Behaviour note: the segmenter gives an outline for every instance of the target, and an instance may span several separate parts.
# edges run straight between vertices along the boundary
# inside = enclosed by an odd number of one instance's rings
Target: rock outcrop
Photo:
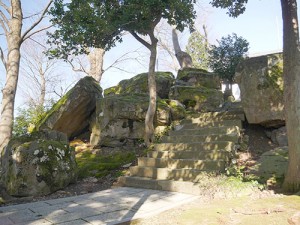
[[[220,90],[221,85],[220,80],[216,75],[200,69],[190,68],[185,68],[178,71],[178,74],[176,79],[175,84],[171,89],[169,93],[169,99],[177,100],[183,104],[189,110],[201,112],[218,111],[219,107],[223,104],[223,94]]]
[[[0,159],[0,179],[8,194],[14,196],[37,196],[46,195],[63,188],[69,184],[76,181],[77,177],[77,166],[75,160],[75,151],[68,144],[66,135],[60,132],[43,130],[43,131],[27,136],[15,138],[11,140],[4,150],[3,154]]]
[[[279,54],[273,54],[250,58],[242,61],[236,70],[236,79],[239,85],[241,92],[241,98],[246,117],[250,124],[260,124],[267,127],[272,127],[283,126],[285,119],[284,114],[283,91],[283,72],[282,68],[283,64],[282,58],[282,54],[278,53]]]
[[[96,118],[94,123],[92,123],[90,129],[92,132],[90,140],[91,144],[110,147],[120,147],[128,144],[128,142],[136,141],[143,139],[145,126],[144,120],[148,108],[149,96],[142,94],[130,94],[125,95],[117,95],[105,97],[97,102]],[[171,119],[171,107],[164,101],[159,99],[157,103],[157,109],[155,119],[155,127],[170,125]]]
[[[209,88],[220,90],[221,88],[221,82],[219,77],[215,74],[201,69],[191,68],[187,68],[179,70],[176,79],[176,83],[180,85],[199,87],[199,86]]]
[[[68,138],[73,138],[81,134],[88,129],[90,122],[91,115],[95,112],[96,106],[96,100],[102,98],[102,90],[98,82],[91,77],[87,76],[78,81],[78,83],[64,96],[54,105],[46,115],[43,120],[38,123],[36,127],[37,130],[43,129],[47,129],[56,130],[67,134]]]
[[[114,95],[135,94],[146,94],[149,92],[148,89],[148,73],[143,73],[137,75],[130,79],[120,81],[118,85],[107,89],[103,92],[105,97]],[[170,72],[156,72],[156,74],[157,96],[163,99],[164,99],[168,98],[168,94],[171,87],[172,86],[175,79],[172,73]]]

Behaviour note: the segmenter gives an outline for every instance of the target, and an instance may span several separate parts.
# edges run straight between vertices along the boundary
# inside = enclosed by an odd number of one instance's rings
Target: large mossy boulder
[[[143,73],[138,75],[137,75],[130,79],[120,81],[118,85],[107,89],[103,92],[105,97],[115,95],[137,94],[144,94],[149,92],[148,87],[148,73]],[[170,72],[157,72],[155,73],[156,79],[157,93],[158,97],[162,98],[163,99],[168,98],[168,94],[170,89],[174,82],[174,75]]]
[[[144,138],[145,118],[148,107],[149,97],[145,94],[132,94],[130,95],[115,95],[106,97],[98,101],[96,114],[97,116],[95,122],[91,124],[91,128],[92,132],[90,140],[91,144],[110,147],[118,147],[126,145],[129,140],[139,140]],[[157,104],[157,109],[155,119],[155,126],[166,126],[170,124],[171,110],[168,104],[164,100],[158,99]]]
[[[77,176],[77,165],[75,159],[75,150],[69,146],[66,135],[60,132],[43,130],[30,136],[25,136],[12,139],[4,149],[0,159],[0,179],[8,194],[14,196],[37,196],[46,195],[63,188],[71,183],[76,182]]]
[[[241,62],[236,70],[236,79],[239,85],[241,93],[241,98],[245,114],[249,123],[252,124],[260,124],[267,127],[272,127],[283,126],[285,119],[284,114],[283,91],[283,65],[282,54],[278,53],[279,54],[272,54],[255,57],[244,60]]]
[[[191,86],[196,87],[200,87],[198,86],[215,89],[220,89],[221,87],[221,82],[219,77],[215,74],[201,69],[191,68],[184,68],[179,70],[176,78],[176,82],[181,85]]]
[[[187,109],[189,110],[201,112],[218,111],[223,103],[223,93],[219,90],[214,89],[210,88],[203,87],[181,86],[177,85],[172,87],[169,94],[169,98],[172,99],[177,100],[184,104]]]
[[[87,76],[79,80],[77,84],[50,109],[45,116],[36,126],[37,130],[43,129],[47,129],[56,130],[67,134],[68,138],[73,138],[81,134],[89,128],[90,121],[91,115],[95,112],[96,106],[96,100],[102,98],[102,90],[99,84],[96,80],[91,77]]]
[[[272,183],[280,181],[283,181],[286,172],[288,167],[288,147],[279,147],[274,149],[273,149],[262,154],[258,161],[254,166],[250,168],[250,171],[260,177],[263,182]]]

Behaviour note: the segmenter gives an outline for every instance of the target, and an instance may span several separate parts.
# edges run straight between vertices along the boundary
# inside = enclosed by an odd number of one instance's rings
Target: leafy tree
[[[230,84],[234,83],[235,70],[238,64],[243,58],[247,52],[249,48],[248,49],[249,44],[243,37],[239,37],[234,33],[226,37],[222,37],[220,41],[218,41],[219,46],[212,45],[209,51],[209,64],[210,68],[220,76],[225,82]]]
[[[203,35],[198,31],[194,31],[191,35],[188,40],[188,43],[186,49],[187,53],[192,57],[193,62],[193,66],[196,68],[207,70],[208,70],[208,44],[207,37]]]
[[[35,124],[43,118],[45,112],[45,108],[42,106],[39,105],[37,106],[25,108],[19,108],[18,111],[18,116],[15,117],[15,119],[13,129],[13,136],[18,136],[27,135],[29,132],[30,134],[30,128],[33,128]]]
[[[181,31],[186,27],[192,28],[195,15],[193,4],[196,0],[118,0],[101,1],[95,0],[76,0],[66,3],[62,0],[54,0],[54,6],[50,12],[53,17],[51,21],[59,28],[52,34],[50,34],[50,42],[58,47],[49,51],[54,57],[66,58],[70,54],[77,54],[84,53],[87,48],[91,47],[109,49],[122,40],[122,32],[127,31],[150,51],[150,57],[148,75],[149,97],[149,105],[145,120],[145,141],[148,146],[153,141],[154,135],[154,129],[153,122],[156,109],[156,95],[155,66],[157,54],[157,39],[154,33],[155,28],[162,19],[166,19],[170,25],[175,25]]]
[[[300,190],[300,138],[299,140],[300,134],[300,92],[300,53],[299,32],[297,6],[297,0],[281,0],[283,24],[283,64],[284,86],[284,97],[285,113],[289,151],[289,163],[283,186],[286,191],[292,192],[296,192]],[[231,16],[235,17],[244,12],[246,7],[247,0],[212,0],[212,5],[218,7],[229,9],[228,14]]]

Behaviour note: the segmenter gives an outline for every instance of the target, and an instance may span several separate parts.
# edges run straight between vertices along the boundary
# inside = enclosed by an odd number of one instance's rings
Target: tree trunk
[[[284,189],[289,192],[295,192],[300,190],[300,117],[300,53],[297,10],[297,0],[281,0],[283,23],[283,61],[284,69],[283,67],[284,81],[284,98],[286,122],[287,132],[288,136],[289,158],[288,170],[283,185]]]
[[[41,83],[40,86],[41,90],[40,91],[40,95],[38,104],[41,108],[43,107],[45,103],[46,91],[46,77],[45,72],[44,72],[42,67],[43,67],[41,63],[40,62],[40,67],[39,71],[40,79],[41,80],[40,83]]]
[[[89,55],[90,66],[90,70],[89,75],[93,77],[96,81],[100,82],[102,77],[103,71],[103,59],[105,52],[105,50],[100,48],[95,48]]]
[[[22,16],[21,4],[20,0],[12,0],[11,5],[12,13],[10,21],[8,22],[9,30],[6,34],[6,36],[8,51],[6,66],[6,82],[4,87],[2,91],[3,96],[2,97],[1,111],[0,128],[0,154],[3,150],[3,149],[7,144],[11,137],[12,133],[13,122],[14,104],[18,78],[20,61],[20,46],[21,42]]]
[[[155,69],[156,60],[157,54],[157,40],[156,40],[152,42],[152,43],[150,51],[151,52],[149,65],[148,78],[149,98],[149,104],[145,120],[145,137],[144,139],[147,146],[149,146],[154,140],[154,118],[156,110],[156,105],[157,97],[156,90]]]

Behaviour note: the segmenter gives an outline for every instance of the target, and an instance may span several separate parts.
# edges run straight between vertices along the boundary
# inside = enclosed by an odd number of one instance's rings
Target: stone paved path
[[[0,207],[0,225],[48,225],[52,224],[69,225],[86,225],[117,224],[139,218],[147,217],[163,211],[197,199],[198,197],[191,195],[180,193],[152,190],[123,187],[122,188],[110,189],[103,191],[77,196],[71,197],[24,204]]]

